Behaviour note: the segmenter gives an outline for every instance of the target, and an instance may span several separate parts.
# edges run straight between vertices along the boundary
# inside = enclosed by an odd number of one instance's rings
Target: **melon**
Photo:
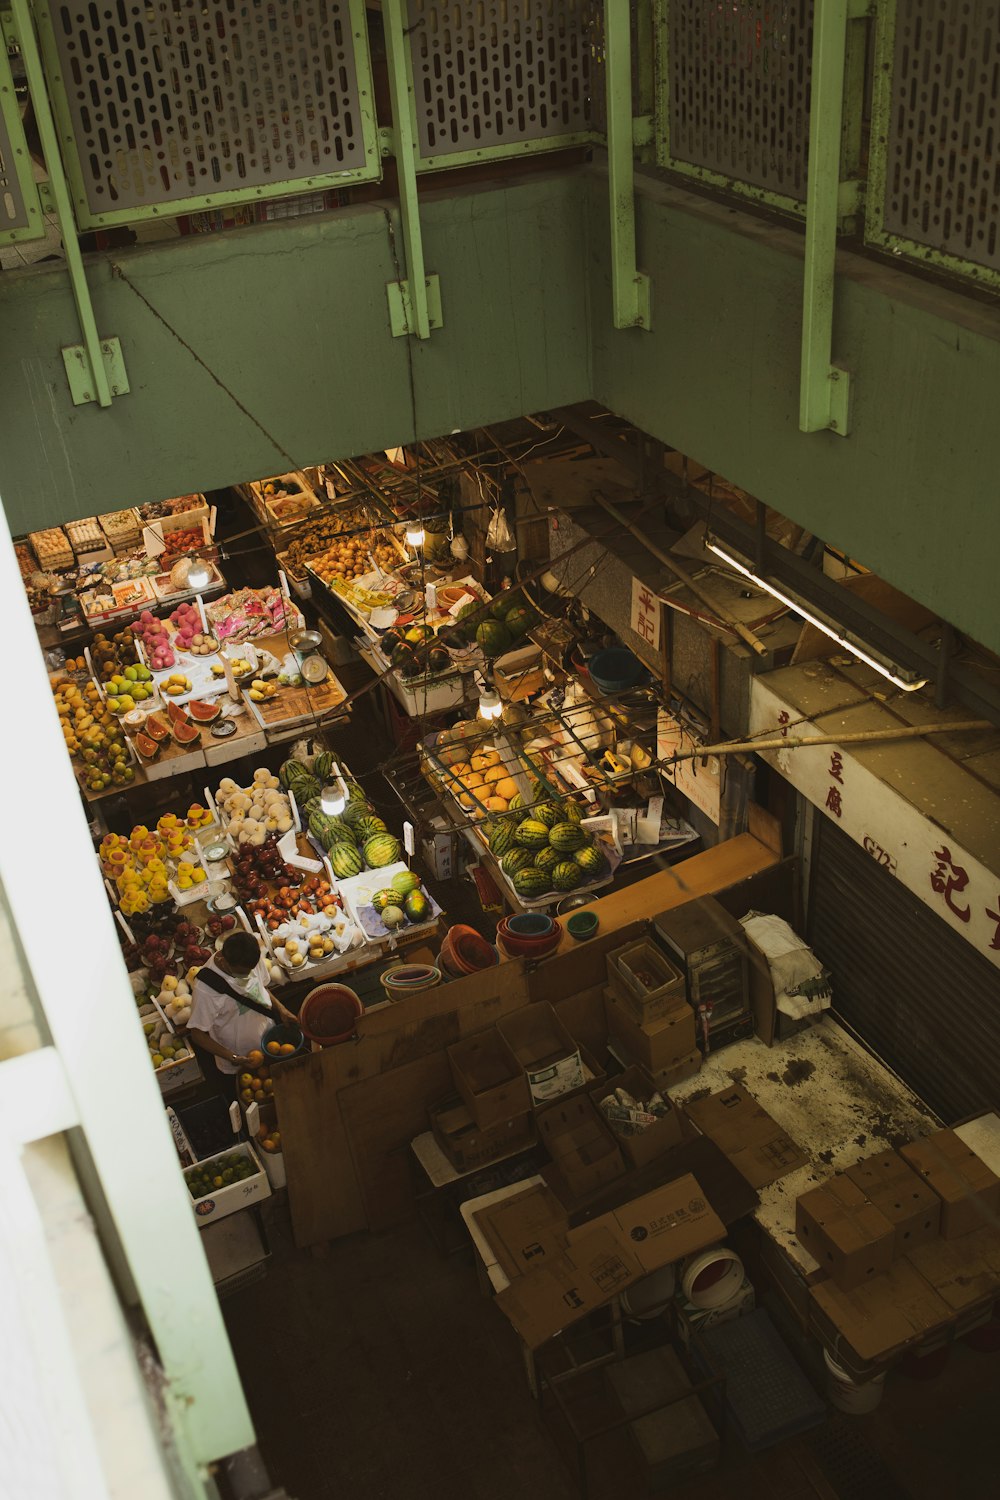
[[[192,700],[188,705],[188,714],[195,721],[201,723],[209,723],[215,720],[221,712],[221,707],[219,703],[202,700]]]
[[[140,731],[135,738],[135,744],[138,752],[144,760],[153,760],[159,752],[161,743]]]
[[[200,739],[200,729],[183,715],[174,719],[171,726],[171,731],[174,739],[181,745],[189,745]]]

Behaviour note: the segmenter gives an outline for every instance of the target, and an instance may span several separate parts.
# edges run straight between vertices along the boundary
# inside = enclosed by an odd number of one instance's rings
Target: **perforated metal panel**
[[[44,228],[31,181],[30,164],[20,124],[9,63],[5,47],[0,46],[0,161],[0,239],[24,239],[43,234]],[[18,172],[18,160],[15,154],[15,132],[21,151],[21,173]]]
[[[1000,4],[995,0],[897,0],[894,61],[888,127],[884,229],[941,252],[1000,272]]]
[[[706,5],[705,0],[669,0],[668,18],[669,134],[667,166],[692,167],[796,201],[805,201],[807,176],[813,0],[734,0]]]
[[[418,137],[422,159],[444,158],[524,143],[563,143],[567,137],[585,137],[593,125],[593,96],[603,94],[602,43],[602,7],[596,0],[497,0],[493,3],[444,3],[440,0],[410,0],[407,8]]]
[[[26,204],[14,166],[14,155],[11,142],[3,117],[0,113],[0,231],[29,228],[29,220]]]
[[[361,0],[162,0],[53,3],[48,1],[42,40],[62,79],[63,97],[56,96],[63,129],[76,143],[74,186],[91,223],[139,217],[152,206],[204,206],[205,198],[245,199],[302,186],[311,188],[378,173],[371,120],[371,85]]]

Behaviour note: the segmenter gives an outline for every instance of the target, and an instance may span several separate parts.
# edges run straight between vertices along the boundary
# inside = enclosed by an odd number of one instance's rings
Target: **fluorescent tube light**
[[[796,599],[757,573],[712,541],[706,539],[706,547],[732,568],[807,621],[822,633],[880,674],[903,692],[914,692],[927,685],[927,679],[905,680],[889,665],[882,662],[863,648],[836,631]]]

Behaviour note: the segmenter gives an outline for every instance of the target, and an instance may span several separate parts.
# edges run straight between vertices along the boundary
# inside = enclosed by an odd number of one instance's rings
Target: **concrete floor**
[[[359,1235],[335,1243],[321,1256],[293,1249],[282,1203],[273,1204],[270,1229],[273,1257],[266,1279],[224,1300],[223,1308],[267,1467],[293,1500],[495,1500],[569,1500],[578,1493],[571,1473],[527,1390],[512,1333],[502,1315],[481,1293],[470,1260],[440,1257],[417,1222],[380,1236]],[[722,1468],[671,1492],[696,1500],[942,1500],[981,1500],[1000,1492],[994,1431],[1000,1383],[1000,1355],[977,1354],[958,1344],[944,1373],[932,1382],[890,1376],[879,1412],[856,1419],[833,1413],[824,1427],[754,1457],[727,1441]],[[608,1480],[596,1464],[592,1500],[639,1500],[645,1490],[630,1472]]]

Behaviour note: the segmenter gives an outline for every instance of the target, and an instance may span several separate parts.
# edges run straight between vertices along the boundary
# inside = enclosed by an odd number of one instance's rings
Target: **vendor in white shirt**
[[[231,1075],[250,1065],[249,1054],[260,1049],[263,1036],[270,1026],[283,1022],[297,1024],[297,1018],[268,991],[268,976],[257,939],[249,932],[237,931],[226,937],[221,949],[200,969],[193,986],[192,1010],[187,1029],[194,1042],[216,1058],[216,1066],[222,1074]]]

